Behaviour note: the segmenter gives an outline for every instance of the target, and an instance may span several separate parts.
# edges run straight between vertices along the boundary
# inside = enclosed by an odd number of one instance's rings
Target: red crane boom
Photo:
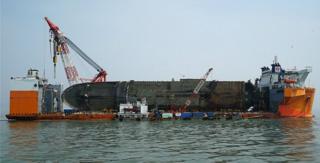
[[[45,18],[45,19],[48,24],[49,25],[52,39],[52,45],[49,47],[53,46],[53,57],[54,69],[55,69],[57,61],[57,55],[61,55],[62,60],[65,70],[68,81],[70,85],[71,85],[84,82],[83,81],[79,76],[76,68],[73,64],[70,57],[70,53],[68,47],[68,45],[72,49],[83,59],[90,65],[95,69],[99,72],[98,73],[91,81],[92,82],[105,82],[107,74],[105,70],[101,67],[89,57],[77,46],[70,39],[63,35],[58,26],[53,23],[46,17]]]
[[[200,90],[203,86],[210,73],[213,69],[214,68],[210,68],[206,73],[200,80],[194,89],[191,96],[187,99],[184,105],[180,110],[181,112],[185,112],[187,108],[191,103],[191,100],[198,94]]]

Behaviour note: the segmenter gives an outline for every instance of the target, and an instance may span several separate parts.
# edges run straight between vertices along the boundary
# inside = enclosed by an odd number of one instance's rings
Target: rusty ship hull
[[[179,81],[139,81],[117,82],[86,83],[73,85],[65,90],[62,95],[63,101],[73,108],[82,111],[108,111],[112,110],[117,111],[120,103],[130,103],[145,98],[148,106],[151,109],[155,108],[161,110],[174,110],[184,105],[186,100],[191,96],[194,88],[200,79],[183,79]],[[192,99],[191,105],[189,107],[189,111],[216,111],[231,110],[245,111],[248,104],[246,101],[246,94],[252,94],[252,92],[246,93],[248,83],[240,81],[207,81],[201,89],[198,95]]]

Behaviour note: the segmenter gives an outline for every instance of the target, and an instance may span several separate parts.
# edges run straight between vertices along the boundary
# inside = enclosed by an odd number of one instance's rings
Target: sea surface
[[[294,118],[289,118],[285,119],[230,120],[216,120],[210,121],[194,120],[184,121],[180,120],[172,121],[158,121],[154,122],[144,121],[125,121],[121,122],[117,121],[51,121],[17,122],[0,121],[0,162],[112,162],[226,162],[272,162],[276,161],[285,162],[297,161],[306,162],[320,162],[320,141],[319,118],[308,119]]]

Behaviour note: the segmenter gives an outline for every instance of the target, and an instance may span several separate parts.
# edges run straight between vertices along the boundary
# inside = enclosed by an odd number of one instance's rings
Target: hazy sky
[[[270,65],[275,54],[284,68],[312,66],[313,70],[307,82],[319,90],[320,86],[320,8],[320,1],[316,0],[273,0],[263,1],[241,0],[103,0],[15,0],[0,0],[1,38],[1,75],[1,118],[8,111],[10,76],[25,76],[28,68],[38,68],[42,74],[44,69],[47,78],[53,83],[63,82],[67,88],[66,77],[61,64],[58,65],[57,79],[53,80],[53,67],[49,51],[49,29],[42,17],[47,16],[74,42],[94,60],[108,71],[108,80],[165,80],[178,79],[184,76],[190,78],[197,78],[203,75],[209,67],[215,68],[208,80],[247,80],[259,77],[260,73],[260,67]],[[73,53],[72,58],[82,76],[90,77],[97,73]],[[314,110],[320,109],[317,93]]]

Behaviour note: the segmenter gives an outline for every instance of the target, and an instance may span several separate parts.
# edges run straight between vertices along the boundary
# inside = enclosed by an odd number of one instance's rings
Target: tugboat
[[[297,70],[296,68],[289,70],[284,70],[281,66],[276,57],[271,65],[271,69],[268,67],[261,67],[262,74],[258,82],[258,87],[260,91],[265,97],[264,101],[267,107],[269,112],[277,113],[281,117],[313,117],[312,111],[313,99],[314,101],[315,88],[305,87],[305,81],[307,77],[312,70],[311,67],[307,67],[301,70]]]

